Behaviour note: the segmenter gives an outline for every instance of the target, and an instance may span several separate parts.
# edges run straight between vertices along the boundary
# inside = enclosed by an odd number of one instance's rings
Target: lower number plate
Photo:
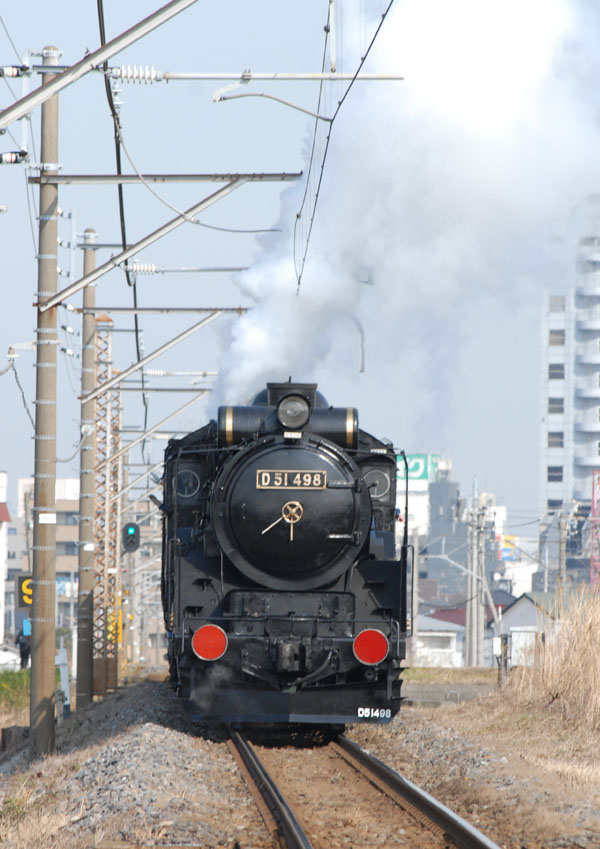
[[[357,717],[362,718],[391,719],[391,709],[364,707],[359,707],[357,711]]]

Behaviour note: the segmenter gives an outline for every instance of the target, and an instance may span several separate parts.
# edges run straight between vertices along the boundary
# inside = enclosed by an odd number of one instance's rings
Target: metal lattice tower
[[[117,686],[118,640],[118,621],[120,558],[119,530],[120,524],[120,499],[110,500],[119,491],[122,471],[121,458],[114,462],[105,462],[118,451],[120,444],[121,409],[120,394],[116,389],[100,395],[96,401],[95,429],[96,435],[95,447],[96,455],[94,536],[95,540],[95,579],[93,613],[93,640],[94,694],[101,695]],[[112,321],[106,314],[97,318],[96,337],[96,381],[98,386],[110,379],[115,373],[112,367]]]
[[[590,567],[590,584],[593,589],[600,590],[600,470],[594,470],[592,478],[592,499],[590,516],[591,536]]]

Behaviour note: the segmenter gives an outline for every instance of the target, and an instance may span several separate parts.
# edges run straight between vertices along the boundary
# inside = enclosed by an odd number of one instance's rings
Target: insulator
[[[29,70],[28,66],[24,65],[19,66],[6,66],[0,67],[0,77],[12,77],[10,78],[20,77]]]
[[[0,164],[14,164],[22,162],[29,156],[26,150],[22,150],[20,151],[13,151],[5,152],[0,154]]]
[[[130,82],[136,82],[153,83],[163,80],[163,72],[155,70],[154,66],[127,66],[123,65],[119,68],[111,68],[111,74],[114,79],[121,79]]]
[[[155,264],[151,263],[144,263],[135,261],[128,264],[128,269],[131,273],[140,274],[153,274],[157,273],[157,268]]]

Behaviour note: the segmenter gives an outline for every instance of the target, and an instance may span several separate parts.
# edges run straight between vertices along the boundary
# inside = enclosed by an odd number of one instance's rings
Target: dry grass
[[[402,681],[426,684],[466,684],[472,685],[481,684],[496,684],[498,674],[496,669],[478,668],[411,667],[402,670]]]
[[[536,645],[530,665],[511,672],[505,695],[519,705],[549,707],[559,711],[563,718],[569,722],[596,730],[600,729],[600,594],[584,590],[567,599],[559,597],[554,611],[555,627]]]

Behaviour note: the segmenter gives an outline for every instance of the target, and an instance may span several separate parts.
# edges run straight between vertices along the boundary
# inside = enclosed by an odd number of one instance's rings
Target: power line
[[[22,402],[33,429],[35,430],[35,424],[28,406],[24,390],[20,380],[14,363],[14,359],[11,359],[8,366],[0,372],[0,376],[2,376],[11,370],[12,370],[22,398]]]
[[[302,218],[302,213],[307,195],[309,182],[313,163],[312,156],[307,177],[307,187],[300,210],[297,214],[294,229],[294,261],[297,283],[297,294],[299,293],[314,222],[324,172],[325,164],[327,158],[333,125],[340,110],[355,82],[371,50],[387,16],[395,0],[391,0],[384,12],[368,47],[363,56],[353,77],[340,100],[329,123],[329,131],[327,135],[314,200],[304,249],[299,270],[297,266],[295,257],[296,249],[296,237],[298,221]],[[326,29],[326,33],[329,29],[329,20]],[[319,106],[320,108],[321,91],[319,97]]]
[[[106,96],[113,120],[116,164],[118,174],[122,174],[121,149],[121,127],[119,114],[115,105],[112,91],[107,73],[109,64],[105,61],[103,65],[105,73],[104,78]],[[118,196],[119,214],[123,251],[127,245],[123,188],[122,184],[118,184]],[[106,44],[106,37],[104,15],[103,0],[97,0],[98,19],[100,34],[101,45]],[[132,288],[134,308],[138,308],[137,285],[135,278],[132,280],[126,260],[123,267],[128,286]],[[138,362],[142,359],[139,321],[137,312],[134,316],[135,339],[136,353]],[[147,430],[149,409],[147,396],[142,391],[142,401],[144,408],[144,426]],[[141,371],[142,389],[146,386],[143,369]],[[145,449],[145,441],[141,444],[142,457]]]
[[[119,141],[121,146],[130,164],[142,183],[151,193],[157,200],[170,209],[183,217],[189,223],[210,229],[225,232],[249,234],[257,234],[269,232],[281,232],[276,228],[248,229],[231,228],[208,224],[197,220],[194,216],[190,216],[184,211],[167,201],[160,193],[156,191],[140,172],[129,153],[124,140],[122,128],[120,121],[118,125]]]
[[[21,62],[21,57],[19,53],[3,19],[0,13],[0,24],[1,24],[12,47],[20,64]]]

